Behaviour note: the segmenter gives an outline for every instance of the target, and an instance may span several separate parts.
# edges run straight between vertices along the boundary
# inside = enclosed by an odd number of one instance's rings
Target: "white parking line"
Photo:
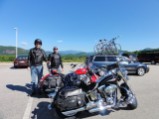
[[[31,110],[32,108],[33,98],[31,97],[29,97],[28,103],[23,117],[22,119],[30,119]]]

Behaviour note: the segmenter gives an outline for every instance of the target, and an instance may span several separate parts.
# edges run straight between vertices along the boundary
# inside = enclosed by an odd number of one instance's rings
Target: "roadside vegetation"
[[[66,55],[62,56],[63,63],[64,62],[84,62],[86,58],[86,56],[84,55],[79,56],[77,55]],[[0,62],[13,62],[15,58],[15,55],[0,55]]]
[[[63,62],[84,62],[86,60],[86,56],[89,54],[82,53],[81,54],[67,55],[62,55],[62,58]],[[13,62],[15,58],[15,55],[6,54],[2,54],[1,56],[0,54],[0,62]],[[143,51],[135,51],[133,52],[123,51],[124,53],[129,54],[136,54],[137,55],[141,53]],[[151,50],[154,51],[159,51],[159,49],[154,49],[156,50]],[[29,53],[22,53],[20,54],[24,54],[24,55]],[[146,49],[145,52],[147,51]]]
[[[14,61],[15,57],[15,55],[0,55],[0,62],[10,62]]]

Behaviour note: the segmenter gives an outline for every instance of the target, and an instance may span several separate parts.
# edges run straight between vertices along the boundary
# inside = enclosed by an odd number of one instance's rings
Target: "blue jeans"
[[[36,90],[36,89],[38,86],[38,84],[43,75],[43,66],[41,65],[39,66],[31,66],[31,71],[32,85],[33,85],[32,89],[35,90]]]

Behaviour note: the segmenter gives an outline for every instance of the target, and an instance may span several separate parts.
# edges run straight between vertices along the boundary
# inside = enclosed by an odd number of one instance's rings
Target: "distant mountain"
[[[64,51],[60,51],[60,54],[64,56],[65,55],[70,55],[85,56],[89,56],[95,54],[92,52],[87,52],[72,50],[68,50]],[[0,46],[0,55],[15,55],[15,47],[13,46]],[[28,54],[29,50],[26,50],[22,48],[18,48],[18,54]],[[146,48],[140,51],[155,50],[156,49],[148,48]],[[134,53],[135,51],[133,52],[130,52],[125,50],[125,51],[124,50],[120,52],[126,53],[125,52],[130,53]],[[47,55],[53,52],[49,51],[46,51],[46,53]],[[140,52],[138,51],[136,51],[136,52]]]
[[[146,48],[141,51],[153,50],[152,48]]]
[[[14,55],[16,51],[14,46],[0,46],[0,55]],[[28,50],[26,50],[22,48],[18,48],[18,54],[28,54]]]
[[[60,51],[60,54],[63,55],[74,55],[83,56],[84,55],[85,56],[93,53],[80,51],[71,50],[67,50],[65,51]]]
[[[157,50],[158,52],[159,48],[146,48],[140,51],[148,51]]]
[[[0,46],[0,55],[15,55],[15,51],[16,53],[15,48],[14,46]],[[64,51],[60,51],[60,54],[63,55],[76,55],[81,56],[82,55],[86,55],[90,54],[90,53],[79,51],[71,50],[68,50]],[[29,50],[26,50],[22,48],[18,48],[18,54],[28,54]],[[49,51],[46,51],[46,53],[47,55],[53,52]]]

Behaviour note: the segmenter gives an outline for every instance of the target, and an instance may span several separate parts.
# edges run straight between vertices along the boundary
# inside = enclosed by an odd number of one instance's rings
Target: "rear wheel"
[[[56,108],[54,108],[58,116],[63,119],[71,117],[71,119],[76,119],[76,114],[78,113],[74,113],[69,115],[64,115],[59,109],[55,107]]]
[[[145,69],[142,67],[141,67],[137,69],[137,73],[139,76],[143,76],[145,73]]]

